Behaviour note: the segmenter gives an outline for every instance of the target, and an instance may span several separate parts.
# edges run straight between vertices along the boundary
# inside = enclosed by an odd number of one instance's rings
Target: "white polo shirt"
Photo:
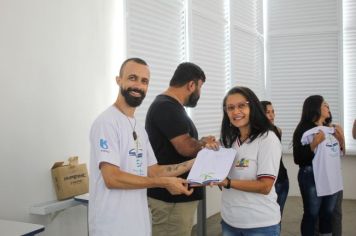
[[[134,124],[135,120],[130,117],[130,120],[122,113],[112,106],[111,106],[96,119],[92,126],[90,134],[91,153],[90,162],[90,186],[89,190],[90,194],[89,205],[89,231],[91,236],[115,236],[119,235],[132,236],[142,235],[143,236],[151,236],[151,226],[146,191],[146,189],[135,189],[131,190],[119,189],[108,189],[105,184],[99,168],[100,162],[106,162],[118,166],[122,171],[141,176],[147,176],[147,167],[156,164],[156,160],[146,132],[144,128],[136,123],[135,130],[138,137],[137,142],[134,141],[132,133],[133,131],[130,122]]]
[[[310,144],[313,140],[315,134],[319,132],[319,130],[323,131],[325,135],[325,140],[320,143],[316,148],[314,158],[312,162],[315,183],[317,192],[317,196],[324,196],[331,195],[342,190],[343,186],[341,166],[341,158],[340,146],[338,140],[332,135],[335,131],[334,127],[318,126],[305,132],[302,137],[301,141],[302,145]]]
[[[222,205],[221,214],[224,221],[228,224],[236,228],[253,228],[270,226],[278,224],[281,218],[280,213],[280,208],[277,202],[277,195],[273,186],[269,194],[265,195],[264,194],[242,191],[234,189],[223,189],[222,198]],[[236,141],[233,146],[237,151],[235,162],[229,174],[230,179],[247,180],[256,180],[262,177],[269,177],[275,179],[277,178],[282,151],[280,142],[276,135],[270,130],[268,134],[258,137],[251,143],[246,142],[240,145]]]

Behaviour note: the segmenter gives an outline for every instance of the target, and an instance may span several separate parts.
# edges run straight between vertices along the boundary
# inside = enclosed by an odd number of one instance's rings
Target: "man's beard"
[[[200,94],[199,96],[198,90],[196,90],[189,96],[188,100],[185,105],[187,107],[194,107],[196,106],[199,99],[200,99]]]
[[[140,105],[144,99],[145,98],[145,94],[144,91],[137,89],[131,88],[127,88],[126,90],[121,87],[120,88],[120,92],[123,96],[124,97],[127,104],[132,107],[136,107]],[[130,93],[131,91],[135,92],[140,93],[141,96],[139,97],[132,96]]]

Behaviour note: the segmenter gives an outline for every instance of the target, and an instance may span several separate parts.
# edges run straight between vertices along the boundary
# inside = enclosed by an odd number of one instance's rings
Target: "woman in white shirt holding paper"
[[[278,173],[281,154],[281,145],[279,140],[273,131],[271,125],[264,112],[256,95],[249,88],[243,87],[234,87],[228,92],[223,101],[223,117],[221,131],[221,142],[224,147],[236,149],[237,153],[234,163],[227,178],[222,182],[218,184],[224,187],[222,194],[222,207],[221,211],[223,236],[242,235],[253,236],[253,235],[276,236],[280,234],[280,210],[277,200],[277,195],[274,188],[274,183]]]

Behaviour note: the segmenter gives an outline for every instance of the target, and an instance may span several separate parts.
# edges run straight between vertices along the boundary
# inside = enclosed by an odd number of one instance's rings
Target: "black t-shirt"
[[[287,169],[286,169],[282,160],[283,156],[282,155],[280,162],[279,170],[278,175],[276,182],[283,182],[287,179],[288,179]],[[274,126],[272,126],[272,131],[276,134],[280,141],[281,141],[281,134],[278,129],[277,126],[272,125]]]
[[[310,144],[306,145],[302,145],[301,142],[302,135],[307,131],[317,126],[314,123],[310,122],[306,122],[304,123],[298,124],[298,125],[293,135],[293,150],[294,162],[301,167],[308,166],[312,166],[312,161],[314,158],[314,153],[311,149]]]
[[[198,133],[194,124],[187,114],[183,106],[175,99],[166,95],[158,95],[151,105],[147,113],[145,127],[151,144],[159,165],[177,164],[195,158],[193,157],[186,157],[179,154],[175,149],[170,140],[175,137],[188,133],[193,138],[198,139]],[[203,188],[194,188],[194,191],[191,196],[181,195],[172,195],[164,188],[150,188],[147,192],[149,197],[168,202],[185,202],[197,200],[201,200],[203,197]],[[189,172],[187,172],[179,177],[186,178]]]

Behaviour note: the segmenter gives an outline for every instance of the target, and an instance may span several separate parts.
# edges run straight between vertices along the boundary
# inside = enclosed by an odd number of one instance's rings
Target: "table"
[[[1,235],[12,236],[32,236],[44,231],[45,227],[42,225],[14,221],[4,220],[0,219],[0,233]]]
[[[87,205],[89,201],[89,193],[87,193],[85,194],[79,195],[74,197],[74,201],[75,200],[85,205]]]
[[[74,200],[86,206],[87,206],[87,224],[88,236],[89,234],[89,221],[88,216],[89,218],[88,211],[89,195],[89,193],[87,193],[85,194],[79,195],[74,197]]]

